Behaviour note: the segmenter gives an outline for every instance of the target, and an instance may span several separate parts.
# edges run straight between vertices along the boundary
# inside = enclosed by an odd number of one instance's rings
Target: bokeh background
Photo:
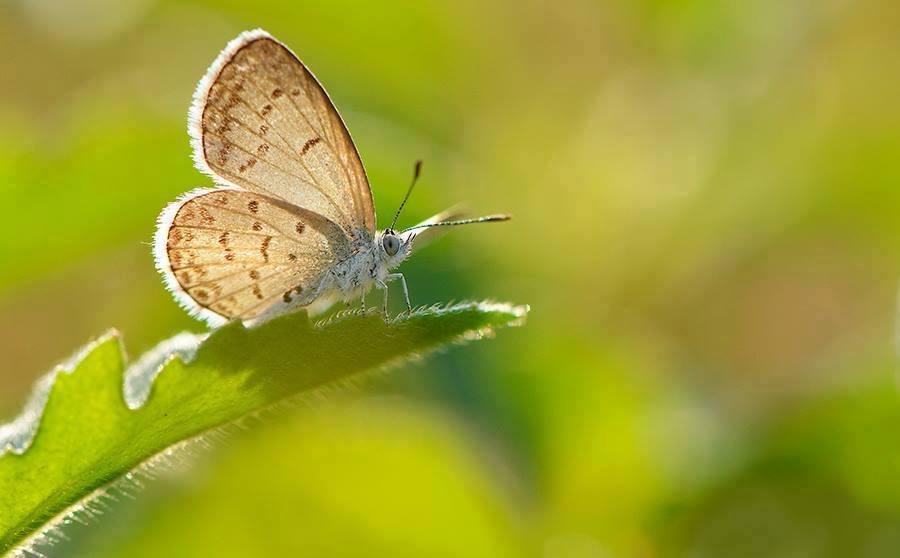
[[[18,413],[34,379],[109,326],[122,330],[131,356],[180,330],[202,331],[164,292],[148,247],[159,210],[183,191],[210,183],[192,168],[184,120],[194,85],[225,43],[242,30],[262,26],[293,48],[325,84],[353,134],[371,179],[382,225],[400,200],[416,158],[425,160],[423,178],[403,218],[408,224],[462,200],[477,212],[510,211],[512,223],[456,230],[404,264],[414,304],[488,297],[532,305],[528,326],[402,368],[359,389],[272,421],[200,456],[191,470],[153,484],[138,499],[87,528],[71,529],[73,541],[52,553],[67,556],[306,556],[779,557],[900,556],[900,407],[894,339],[900,252],[900,6],[894,1],[536,0],[356,1],[4,0],[0,16],[0,186],[5,208],[0,224],[0,418]]]

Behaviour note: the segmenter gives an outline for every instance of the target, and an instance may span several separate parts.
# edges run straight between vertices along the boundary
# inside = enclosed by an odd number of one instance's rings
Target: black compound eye
[[[383,246],[385,251],[388,255],[393,256],[397,254],[399,250],[400,246],[400,241],[396,236],[390,235],[386,235],[383,239]]]

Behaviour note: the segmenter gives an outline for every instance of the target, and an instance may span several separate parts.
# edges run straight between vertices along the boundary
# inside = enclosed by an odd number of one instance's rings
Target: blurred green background
[[[891,0],[797,2],[689,0],[368,2],[99,0],[6,0],[0,11],[0,188],[7,208],[0,224],[0,337],[6,358],[0,373],[0,417],[17,414],[35,378],[110,325],[122,330],[132,357],[179,330],[202,331],[164,292],[148,248],[158,211],[182,192],[211,182],[192,168],[184,120],[194,85],[222,47],[242,30],[262,26],[293,48],[325,84],[353,134],[371,179],[382,228],[403,194],[415,159],[425,160],[424,176],[402,221],[409,224],[462,200],[477,213],[508,211],[516,217],[509,224],[461,229],[416,254],[404,267],[414,304],[493,297],[533,306],[527,327],[405,367],[359,390],[267,423],[204,455],[190,471],[151,485],[139,499],[88,528],[72,529],[73,541],[54,556],[308,556],[777,557],[900,556],[900,416],[894,339],[897,279],[900,266],[900,5]]]

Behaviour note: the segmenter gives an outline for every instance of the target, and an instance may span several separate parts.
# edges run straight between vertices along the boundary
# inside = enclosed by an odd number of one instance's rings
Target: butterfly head
[[[391,228],[384,230],[377,241],[381,258],[391,267],[397,265],[408,257],[412,247],[412,242],[415,235],[400,235]]]

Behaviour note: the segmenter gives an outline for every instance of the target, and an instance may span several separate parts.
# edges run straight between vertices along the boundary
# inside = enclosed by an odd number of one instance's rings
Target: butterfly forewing
[[[317,213],[265,195],[233,189],[200,190],[171,205],[163,214],[155,244],[157,263],[180,302],[190,310],[215,325],[234,318],[250,321],[274,309],[307,304],[319,294],[316,290],[328,268],[349,255],[350,245],[342,227]]]
[[[234,185],[314,211],[340,226],[350,238],[375,235],[375,215],[371,192],[361,161],[346,128],[327,95],[313,76],[289,49],[261,30],[241,34],[227,46],[198,86],[191,112],[190,132],[194,141],[195,159],[201,169],[225,185]]]

